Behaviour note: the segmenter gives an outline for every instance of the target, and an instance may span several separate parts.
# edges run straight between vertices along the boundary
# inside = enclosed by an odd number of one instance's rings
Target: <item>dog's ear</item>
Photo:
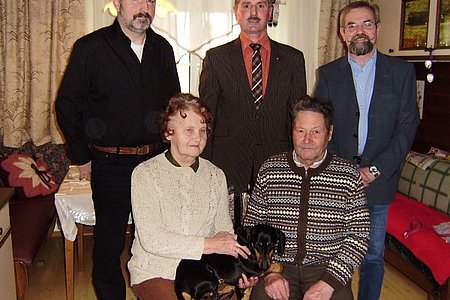
[[[277,254],[280,256],[284,254],[285,244],[286,240],[285,235],[281,230],[277,229],[276,228],[277,239],[278,237]]]
[[[182,292],[182,297],[183,295],[184,300],[192,300],[193,299],[191,295],[190,295],[186,292]]]
[[[241,226],[236,229],[237,236],[237,242],[241,245],[246,245],[246,246],[250,244],[250,234],[252,227],[253,226]]]

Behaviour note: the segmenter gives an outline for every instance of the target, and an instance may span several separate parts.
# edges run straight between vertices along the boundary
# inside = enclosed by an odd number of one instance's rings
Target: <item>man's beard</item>
[[[365,55],[366,54],[373,50],[374,45],[370,40],[370,38],[366,35],[362,33],[355,35],[352,39],[349,45],[349,52],[357,56]],[[363,42],[357,41],[357,40],[361,38],[365,39],[364,40]]]
[[[137,33],[143,33],[149,28],[152,23],[152,17],[147,13],[139,13],[135,15],[134,15],[132,20],[125,20],[125,18],[121,15],[122,20],[123,20],[127,28],[131,31]],[[137,20],[137,18],[147,18],[143,20],[141,19]]]

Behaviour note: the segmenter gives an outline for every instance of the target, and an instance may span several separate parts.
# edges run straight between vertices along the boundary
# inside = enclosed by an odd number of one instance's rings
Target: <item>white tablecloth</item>
[[[58,191],[55,195],[55,204],[60,222],[62,231],[66,240],[75,241],[78,230],[75,223],[93,226],[95,223],[95,215],[90,182],[86,180],[78,180],[79,172],[77,166],[71,166],[67,174]]]

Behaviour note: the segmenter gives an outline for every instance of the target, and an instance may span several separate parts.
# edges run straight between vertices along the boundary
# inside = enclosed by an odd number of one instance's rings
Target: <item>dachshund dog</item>
[[[251,253],[247,259],[240,256],[236,258],[230,255],[216,254],[202,255],[201,260],[191,260],[185,259],[181,261],[176,271],[175,286],[176,293],[179,300],[221,300],[231,298],[235,291],[240,299],[248,300],[251,293],[251,287],[243,291],[236,288],[243,273],[248,277],[257,276],[261,276],[267,273],[274,272],[281,273],[283,268],[279,263],[272,263],[272,257],[275,251],[281,256],[284,252],[285,240],[285,236],[282,231],[269,225],[259,224],[258,225],[241,227],[237,229],[237,240],[239,244],[247,246]]]

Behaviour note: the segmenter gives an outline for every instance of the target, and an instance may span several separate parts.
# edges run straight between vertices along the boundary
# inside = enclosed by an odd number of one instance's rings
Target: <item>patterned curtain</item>
[[[343,44],[339,35],[339,13],[340,9],[352,1],[348,0],[321,0],[321,4],[319,22],[319,28],[322,28],[319,32],[318,57],[319,61],[318,62],[319,66],[332,61],[342,56],[345,52]]]
[[[320,31],[319,32],[318,57],[319,61],[318,62],[320,66],[336,59],[345,54],[345,48],[339,33],[339,11],[346,5],[357,0],[321,0],[319,24]],[[368,0],[369,3],[373,3],[376,1]]]
[[[19,147],[29,141],[38,146],[49,142],[56,143],[63,143],[62,138],[57,129],[54,114],[54,103],[60,80],[63,74],[74,41],[85,33],[84,0],[0,0],[0,134],[3,146],[12,147]]]

